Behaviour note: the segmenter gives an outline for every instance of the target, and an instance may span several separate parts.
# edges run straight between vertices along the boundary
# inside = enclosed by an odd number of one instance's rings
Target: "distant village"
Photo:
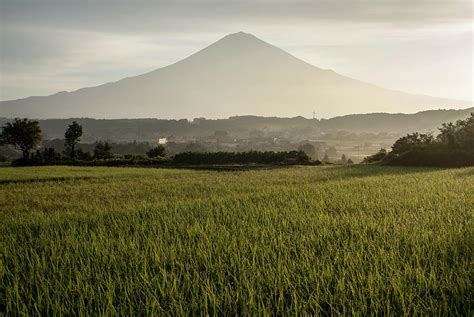
[[[38,120],[43,136],[40,148],[53,148],[59,152],[64,151],[64,132],[73,119],[83,127],[83,133],[77,148],[92,153],[97,142],[110,142],[113,154],[120,155],[142,155],[155,146],[162,145],[169,156],[184,152],[242,152],[254,150],[261,151],[285,151],[302,150],[315,160],[327,160],[335,163],[345,158],[357,163],[382,149],[389,149],[396,140],[405,134],[419,130],[423,132],[435,133],[442,122],[456,121],[467,116],[473,108],[462,110],[440,110],[410,114],[373,114],[351,115],[329,119],[309,119],[302,117],[286,118],[247,116],[240,116],[214,120],[202,118],[173,120],[155,119],[113,119],[107,120],[85,118],[71,119],[54,119]],[[0,158],[13,159],[20,157],[20,153],[10,146],[0,146]],[[0,127],[13,119],[0,118]]]

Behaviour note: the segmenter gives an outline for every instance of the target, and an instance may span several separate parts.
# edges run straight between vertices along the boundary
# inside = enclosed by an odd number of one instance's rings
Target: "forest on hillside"
[[[237,116],[226,119],[216,119],[196,118],[192,120],[182,119],[176,120],[154,119],[95,119],[87,118],[39,120],[45,139],[53,139],[62,138],[64,131],[69,123],[74,120],[84,127],[83,142],[93,142],[98,139],[108,140],[113,142],[154,141],[160,137],[165,137],[179,139],[190,139],[210,136],[216,131],[225,131],[234,137],[245,138],[259,136],[283,136],[289,138],[328,137],[338,138],[338,135],[351,134],[373,137],[379,134],[389,134],[400,135],[417,131],[424,132],[433,131],[444,122],[450,122],[465,118],[472,112],[474,108],[459,110],[437,110],[425,111],[413,114],[395,114],[381,113],[359,114],[341,116],[328,119],[309,119],[302,117],[287,118],[248,116]],[[0,127],[13,119],[0,118]]]

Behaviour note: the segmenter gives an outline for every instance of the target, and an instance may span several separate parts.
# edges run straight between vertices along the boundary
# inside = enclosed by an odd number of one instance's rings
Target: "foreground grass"
[[[444,170],[428,169],[406,169],[371,166],[347,167],[306,167],[240,172],[225,172],[124,168],[45,167],[37,168],[0,168],[0,235],[1,251],[0,274],[0,309],[6,314],[124,314],[162,315],[205,314],[360,314],[379,313],[384,315],[445,314],[472,315],[474,311],[473,295],[474,203],[474,168]]]

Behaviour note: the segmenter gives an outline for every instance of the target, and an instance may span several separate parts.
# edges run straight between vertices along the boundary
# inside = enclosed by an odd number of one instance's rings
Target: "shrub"
[[[209,153],[185,152],[177,154],[173,157],[172,162],[180,164],[190,164],[194,165],[207,164],[286,164],[290,165],[299,164],[309,164],[311,161],[307,154],[302,151],[279,152],[267,151],[263,152],[255,151],[251,151],[247,152],[217,152]]]
[[[309,157],[315,158],[316,156],[316,149],[313,145],[309,143],[307,143],[300,145],[298,148],[299,151],[302,151],[306,153]]]
[[[159,145],[155,147],[146,152],[146,155],[150,158],[164,157],[165,155],[165,148],[161,145]]]
[[[96,146],[94,150],[94,158],[97,159],[108,159],[113,158],[113,155],[111,151],[111,145],[107,142],[102,142],[100,141],[96,143]]]
[[[81,149],[77,149],[76,151],[75,149],[75,155],[76,159],[84,161],[89,161],[93,159],[93,157],[90,152],[86,152]]]
[[[458,120],[454,125],[453,123],[443,124],[440,129],[440,133],[435,139],[432,135],[415,133],[408,135],[397,140],[392,147],[392,151],[383,158],[383,163],[390,165],[413,166],[438,166],[451,167],[474,166],[474,112],[470,117],[464,120]]]
[[[377,153],[370,156],[368,156],[363,159],[363,163],[372,163],[379,162],[383,161],[386,157],[388,153],[387,153],[386,149],[381,148]]]

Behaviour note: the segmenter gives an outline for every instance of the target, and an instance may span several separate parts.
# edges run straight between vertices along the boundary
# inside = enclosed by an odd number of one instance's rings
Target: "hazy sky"
[[[251,33],[318,67],[332,69],[341,74],[373,83],[388,88],[443,97],[468,100],[473,100],[473,6],[471,0],[433,0],[297,1],[276,1],[264,0],[242,1],[137,1],[99,0],[91,1],[69,0],[57,1],[41,0],[0,0],[0,100],[14,99],[34,95],[46,95],[61,91],[96,85],[143,73],[176,62],[228,34],[240,31]]]

